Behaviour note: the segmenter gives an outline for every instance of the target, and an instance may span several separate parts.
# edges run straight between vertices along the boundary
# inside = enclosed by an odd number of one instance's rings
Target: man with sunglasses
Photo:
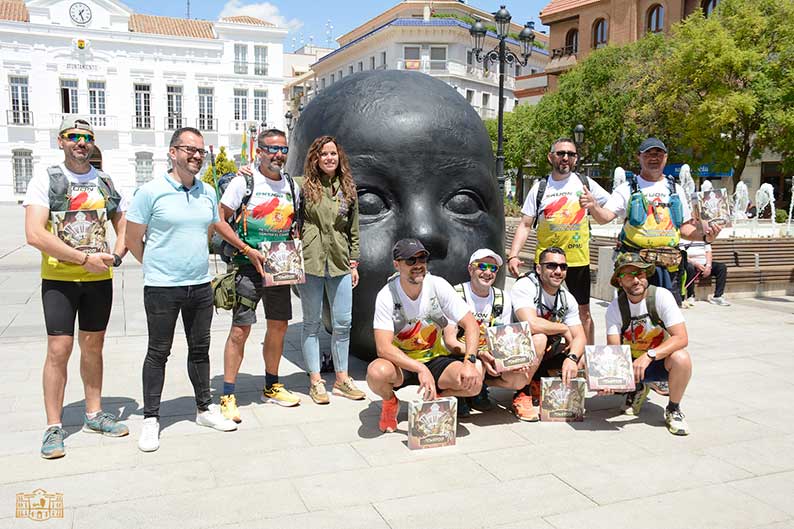
[[[560,370],[564,384],[576,377],[582,360],[586,343],[586,336],[579,316],[577,300],[563,286],[568,270],[565,251],[560,248],[552,246],[541,251],[534,271],[526,273],[516,282],[511,291],[513,306],[517,319],[529,322],[536,351],[542,358],[539,366],[531,369],[529,376],[533,378],[533,383],[516,393],[513,403],[514,411],[520,419],[532,422],[539,420],[535,401],[540,397],[538,381],[541,376],[551,376]]]
[[[41,448],[41,457],[49,459],[64,457],[64,432],[61,420],[68,362],[73,349],[75,319],[79,317],[78,341],[81,353],[81,373],[85,394],[85,413],[83,431],[117,437],[128,435],[128,428],[109,413],[102,411],[101,400],[104,337],[112,306],[112,267],[119,266],[126,251],[124,242],[126,201],[117,193],[109,176],[95,169],[90,163],[95,138],[91,123],[86,118],[73,117],[62,120],[56,142],[64,155],[63,163],[52,166],[34,176],[29,183],[23,205],[25,209],[25,227],[27,242],[41,252],[42,301],[47,335],[47,352],[43,372],[43,387],[47,424]],[[109,218],[118,236],[112,253],[108,252],[105,240],[105,225]],[[93,234],[75,241],[72,233]]]
[[[590,313],[590,288],[591,282],[589,249],[590,227],[585,208],[580,204],[580,198],[585,191],[598,203],[605,204],[610,195],[594,180],[574,172],[578,156],[575,143],[567,138],[561,138],[553,143],[547,157],[552,168],[551,174],[534,185],[527,196],[522,209],[522,219],[517,227],[508,259],[508,267],[514,277],[518,277],[521,263],[519,254],[527,239],[531,229],[537,229],[537,245],[535,251],[535,263],[539,260],[540,253],[545,249],[554,246],[564,248],[569,267],[565,283],[579,306],[579,313],[587,338],[587,343],[592,345],[594,337],[594,326]]]
[[[478,347],[478,355],[486,372],[486,383],[491,386],[517,390],[526,386],[530,380],[526,369],[505,372],[500,375],[496,370],[495,361],[489,350],[486,339],[486,327],[511,324],[513,313],[511,299],[508,293],[493,286],[500,268],[503,264],[502,257],[490,249],[484,248],[476,250],[470,257],[468,269],[470,281],[454,286],[455,290],[466,301],[480,328]],[[445,344],[450,351],[461,351],[465,343],[464,329],[455,325],[448,325],[444,333]],[[479,395],[463,403],[464,409],[470,404],[475,410],[486,411],[492,408],[485,382]],[[461,403],[459,398],[459,415]]]
[[[688,336],[685,321],[673,295],[668,290],[649,285],[648,278],[654,274],[655,265],[647,262],[635,253],[621,253],[615,263],[611,284],[619,290],[617,298],[610,303],[606,311],[607,341],[609,345],[629,344],[632,352],[636,391],[627,395],[623,409],[626,414],[637,416],[648,395],[651,382],[669,382],[669,400],[664,413],[665,422],[670,433],[681,436],[689,434],[689,428],[679,406],[691,376],[692,366],[690,355],[687,350]]]
[[[219,222],[216,191],[197,177],[207,154],[201,132],[194,128],[186,127],[175,131],[171,137],[168,155],[172,168],[165,174],[146,183],[137,190],[128,213],[127,245],[137,260],[143,264],[144,286],[144,301],[148,330],[148,346],[142,374],[143,382],[144,419],[138,446],[141,451],[150,452],[159,449],[159,427],[160,405],[165,376],[165,366],[171,351],[177,319],[181,315],[188,347],[187,363],[188,373],[194,392],[197,411],[196,424],[222,431],[231,431],[237,428],[234,422],[224,418],[218,409],[211,405],[210,380],[210,329],[214,308],[214,297],[210,282],[208,241],[213,225]]]
[[[243,173],[232,179],[220,200],[220,211],[222,219],[237,218],[236,231],[226,222],[219,223],[216,228],[221,236],[239,251],[231,260],[237,266],[236,287],[238,302],[233,311],[232,324],[224,349],[224,378],[221,406],[224,416],[237,422],[241,422],[235,395],[235,383],[244,355],[244,348],[253,324],[257,322],[256,310],[259,300],[263,302],[266,321],[266,330],[262,354],[265,366],[265,385],[261,397],[262,401],[289,407],[298,405],[301,399],[278,381],[279,366],[289,321],[292,317],[291,295],[290,286],[263,287],[263,265],[266,258],[259,250],[261,243],[267,241],[285,241],[291,239],[296,222],[299,189],[284,169],[289,149],[284,132],[277,129],[267,129],[257,135],[257,160],[248,167],[241,168],[241,173],[250,172],[253,178],[253,187],[246,204],[244,198],[249,190]]]
[[[395,390],[408,385],[419,385],[418,392],[424,400],[434,400],[437,395],[463,397],[475,396],[480,392],[483,375],[481,364],[477,360],[480,327],[466,303],[445,279],[427,273],[427,262],[430,253],[418,239],[400,239],[392,248],[393,263],[397,272],[377,294],[374,315],[374,339],[378,357],[369,364],[367,372],[368,387],[383,399],[379,428],[384,432],[396,431],[399,405]],[[465,356],[451,356],[449,350],[444,346],[443,333],[448,324],[462,326],[465,336]]]

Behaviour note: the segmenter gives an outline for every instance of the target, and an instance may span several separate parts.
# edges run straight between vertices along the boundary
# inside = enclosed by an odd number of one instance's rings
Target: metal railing
[[[33,115],[32,111],[11,110],[7,110],[7,124],[10,126],[33,126]]]
[[[133,129],[142,130],[153,130],[153,119],[151,115],[137,115],[132,117],[131,121]]]
[[[184,117],[172,115],[164,118],[164,122],[165,130],[175,130],[181,128],[186,125],[186,120]]]
[[[200,117],[196,119],[196,128],[202,131],[217,131],[218,123],[217,118],[204,117]]]
[[[556,48],[552,50],[552,55],[551,60],[577,54],[578,46],[573,45],[565,46],[564,47]]]
[[[114,130],[118,129],[118,121],[117,116],[113,116],[105,114],[80,114],[59,113],[50,115],[50,124],[51,128],[58,128],[63,119],[79,116],[88,119],[88,120],[94,129],[105,129]]]

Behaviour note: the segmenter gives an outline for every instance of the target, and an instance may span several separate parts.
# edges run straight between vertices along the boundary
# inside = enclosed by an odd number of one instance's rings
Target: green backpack
[[[249,299],[242,296],[238,296],[236,292],[236,270],[215,276],[212,280],[211,285],[216,309],[231,310],[237,305],[243,305],[255,310],[257,304]]]

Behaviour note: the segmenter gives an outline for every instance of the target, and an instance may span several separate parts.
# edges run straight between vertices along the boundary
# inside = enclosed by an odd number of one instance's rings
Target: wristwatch
[[[576,354],[572,353],[569,353],[565,356],[569,359],[573,361],[578,364],[579,360],[579,358]]]
[[[656,360],[656,354],[655,349],[651,348],[646,351],[647,356],[652,360]]]
[[[113,253],[112,255],[114,260],[113,261],[113,268],[121,266],[122,262],[122,258],[117,254]]]
[[[465,356],[465,359],[473,363],[476,363],[477,357],[477,356],[473,354],[470,354]]]

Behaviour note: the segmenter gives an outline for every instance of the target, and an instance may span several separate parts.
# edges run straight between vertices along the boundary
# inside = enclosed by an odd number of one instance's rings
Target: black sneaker
[[[457,414],[458,419],[470,417],[471,413],[471,408],[469,404],[469,398],[463,397],[458,397]]]
[[[469,399],[471,408],[483,412],[489,411],[493,409],[493,403],[491,402],[489,397],[487,385],[483,384],[481,392],[476,396]]]

